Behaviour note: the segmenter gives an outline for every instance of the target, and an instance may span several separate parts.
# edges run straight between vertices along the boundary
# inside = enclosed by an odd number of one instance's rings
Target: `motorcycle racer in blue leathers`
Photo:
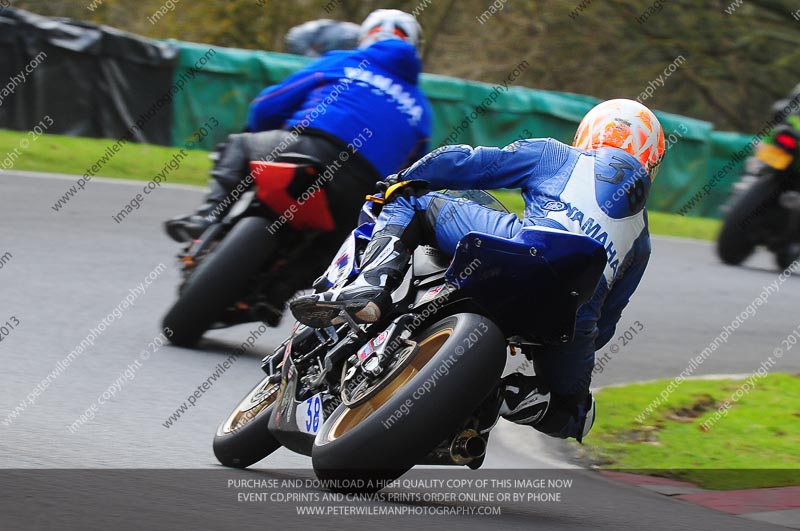
[[[230,135],[211,172],[210,191],[204,204],[192,215],[176,218],[167,222],[166,229],[171,238],[181,241],[197,237],[212,223],[222,218],[234,201],[230,194],[248,178],[250,160],[273,160],[282,153],[292,152],[315,156],[324,167],[336,163],[336,175],[326,186],[332,216],[336,222],[335,235],[347,233],[356,222],[359,204],[378,180],[401,169],[427,153],[431,126],[431,107],[418,86],[421,63],[416,47],[421,40],[421,29],[413,16],[402,11],[381,9],[370,14],[362,25],[358,49],[330,52],[276,85],[266,88],[252,102],[249,111],[247,133]]]
[[[515,142],[505,148],[449,146],[436,150],[388,181],[397,184],[386,190],[384,205],[363,258],[361,275],[347,287],[300,297],[289,304],[297,320],[314,328],[338,323],[344,310],[358,323],[376,322],[391,304],[391,290],[398,285],[414,248],[423,241],[452,256],[459,240],[471,230],[511,238],[524,227],[534,225],[588,235],[602,244],[608,257],[604,275],[591,299],[578,310],[574,340],[559,346],[542,346],[535,356],[536,376],[525,376],[518,372],[507,377],[501,414],[510,421],[528,425],[555,437],[581,439],[593,425],[595,406],[589,387],[596,351],[611,339],[622,311],[641,280],[651,252],[645,205],[652,181],[664,154],[664,135],[660,124],[652,111],[632,100],[611,100],[594,107],[581,121],[572,147],[552,139],[529,139]],[[426,190],[448,189],[500,188],[520,188],[526,205],[523,218],[491,210],[469,201]]]

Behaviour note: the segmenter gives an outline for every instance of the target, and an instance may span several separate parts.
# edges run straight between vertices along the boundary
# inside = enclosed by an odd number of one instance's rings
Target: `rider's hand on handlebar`
[[[402,181],[401,180],[398,174],[394,174],[387,177],[383,180],[376,182],[375,189],[377,194],[385,195],[386,191],[392,186]]]
[[[428,184],[426,181],[418,180],[402,180],[402,174],[393,174],[382,181],[376,182],[376,194],[372,196],[367,196],[367,199],[374,201],[380,204],[385,204],[399,197],[403,197],[408,198],[426,193]]]

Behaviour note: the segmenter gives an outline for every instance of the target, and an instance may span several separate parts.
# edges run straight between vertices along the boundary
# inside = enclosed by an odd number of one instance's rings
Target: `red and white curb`
[[[599,473],[606,478],[631,484],[681,500],[752,520],[760,521],[782,526],[792,529],[800,529],[800,487],[782,487],[721,491],[702,489],[691,483],[657,477],[620,472],[600,471]]]

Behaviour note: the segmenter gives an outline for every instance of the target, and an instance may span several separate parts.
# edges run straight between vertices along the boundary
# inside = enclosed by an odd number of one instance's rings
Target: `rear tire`
[[[265,217],[248,217],[239,221],[223,239],[212,254],[206,257],[182,288],[179,297],[163,319],[163,326],[172,330],[171,342],[177,346],[193,347],[213,323],[220,318],[224,310],[245,294],[251,280],[264,266],[270,257],[276,245],[275,238],[266,229],[269,222]]]
[[[364,403],[352,408],[341,405],[329,416],[315,439],[312,451],[312,460],[315,473],[322,479],[345,480],[392,480],[402,475],[425,457],[441,442],[453,435],[498,384],[505,362],[505,339],[497,326],[485,317],[474,314],[456,314],[440,321],[411,337],[421,345],[410,363],[385,387]]]
[[[717,243],[717,251],[720,258],[724,263],[731,265],[738,265],[751,255],[759,243],[753,236],[758,224],[763,222],[763,218],[770,212],[770,201],[774,202],[777,195],[777,184],[772,178],[764,178],[757,182],[734,203],[724,221]]]
[[[235,468],[245,468],[263,459],[282,446],[267,428],[270,420],[278,393],[279,384],[268,384],[268,375],[241,401],[237,407],[219,427],[213,441],[213,448],[215,456],[222,465]],[[263,400],[259,400],[258,393],[264,389]]]

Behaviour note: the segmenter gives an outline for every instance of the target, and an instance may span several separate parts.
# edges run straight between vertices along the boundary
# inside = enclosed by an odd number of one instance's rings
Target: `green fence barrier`
[[[753,140],[754,136],[739,133],[715,131],[711,137],[711,154],[709,162],[708,180],[717,175],[722,176],[706,198],[697,207],[699,215],[710,217],[718,217],[719,211],[716,207],[727,200],[732,186],[738,180],[746,159],[736,160],[736,155],[741,154],[743,149]],[[744,153],[753,153],[749,150]]]
[[[583,115],[600,100],[582,95],[544,91],[512,86],[508,88],[425,73],[420,85],[431,101],[434,112],[432,147],[448,143],[502,146],[524,136],[551,137],[570,143],[576,127]],[[217,52],[173,102],[173,144],[182,146],[197,129],[213,116],[222,124],[198,145],[205,149],[211,149],[228,134],[241,130],[245,123],[249,103],[264,87],[278,82],[310,61],[306,58],[278,53],[216,48]],[[746,141],[747,136],[734,133],[715,132],[711,123],[677,115],[658,112],[658,116],[664,128],[669,148],[648,204],[654,210],[678,213]],[[718,217],[720,204],[726,199],[729,188],[738,176],[739,166],[706,196],[693,204],[686,215]],[[175,76],[188,72],[208,49],[207,45],[177,42],[181,49]]]
[[[198,148],[209,150],[218,142],[224,139],[228,134],[241,131],[246,122],[248,106],[254,97],[266,86],[280,81],[307,63],[309,59],[292,55],[214,47],[216,52],[202,68],[194,71],[195,75],[187,84],[187,88],[176,95],[173,101],[173,116],[172,137],[174,145],[184,145],[197,129],[213,117],[221,124],[198,144]],[[178,64],[175,70],[176,79],[182,75],[190,75],[197,62],[209,49],[209,45],[170,41],[181,46]]]

